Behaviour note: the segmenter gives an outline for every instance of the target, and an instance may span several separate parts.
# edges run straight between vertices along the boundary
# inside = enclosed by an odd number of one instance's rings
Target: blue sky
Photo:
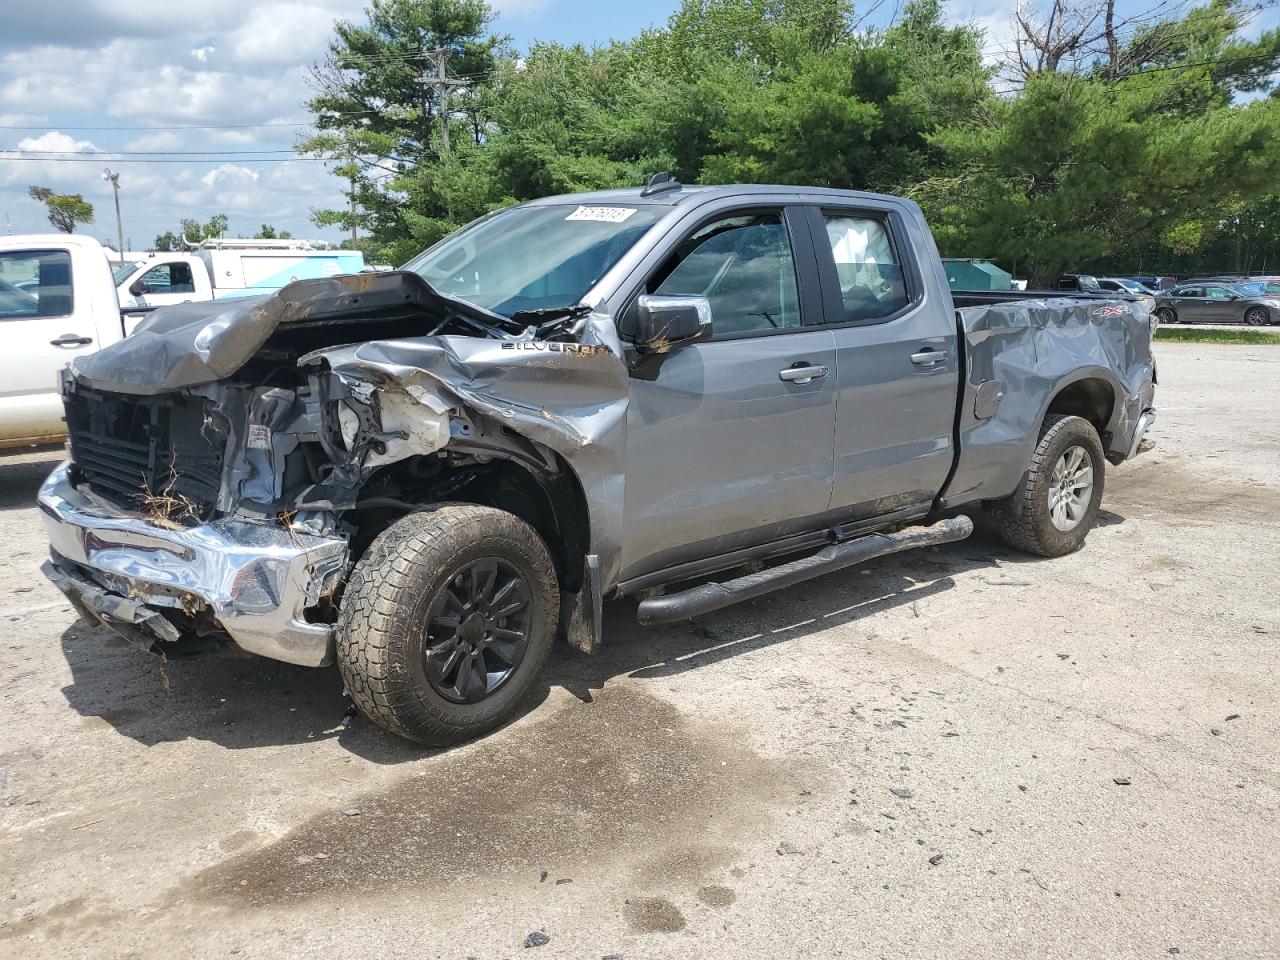
[[[305,131],[306,68],[322,56],[335,18],[360,19],[365,0],[204,0],[180,5],[168,0],[48,0],[6,4],[0,36],[0,148],[46,159],[0,159],[0,232],[47,232],[43,209],[25,194],[28,184],[46,184],[61,192],[81,192],[96,206],[97,220],[87,231],[100,239],[115,236],[112,196],[93,151],[152,151],[153,162],[105,161],[120,173],[126,244],[140,250],[184,216],[230,215],[232,233],[252,234],[264,221],[305,237],[327,235],[310,224],[310,211],[341,204],[339,185],[318,162],[287,158],[296,138]],[[663,25],[678,0],[618,3],[601,0],[490,0],[499,13],[497,31],[509,34],[520,51],[537,39],[591,44],[632,37],[645,27]],[[950,20],[975,23],[987,32],[987,48],[993,53],[1010,45],[1014,0],[954,0],[947,6]],[[195,162],[178,151],[219,151],[224,155]],[[1122,2],[1122,10],[1149,8],[1156,0]],[[1276,21],[1273,7],[1254,24],[1254,30]],[[872,22],[888,19],[895,5],[886,2]]]

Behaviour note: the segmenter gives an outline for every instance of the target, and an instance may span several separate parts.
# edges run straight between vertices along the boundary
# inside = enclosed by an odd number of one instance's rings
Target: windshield
[[[116,268],[113,273],[113,283],[118,286],[131,276],[137,268],[141,265],[141,261],[125,263]]]
[[[419,274],[441,294],[459,298],[509,318],[523,311],[556,309],[575,305],[665,211],[665,207],[558,205],[512,208],[482,219],[450,236],[406,264],[404,269]]]

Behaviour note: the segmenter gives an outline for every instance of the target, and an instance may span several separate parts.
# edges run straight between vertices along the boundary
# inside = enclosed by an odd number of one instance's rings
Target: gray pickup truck
[[[86,616],[170,656],[218,644],[304,666],[337,665],[358,710],[383,727],[424,744],[452,744],[490,730],[515,714],[537,684],[558,635],[586,654],[602,644],[601,601],[633,596],[642,623],[673,622],[889,553],[967,537],[977,519],[1017,548],[1052,557],[1080,547],[1098,513],[1106,465],[1134,456],[1154,415],[1150,309],[1139,300],[1019,293],[954,295],[920,209],[902,198],[832,190],[766,186],[686,187],[659,175],[646,188],[552,197],[496,212],[454,233],[397,271],[296,282],[269,298],[172,306],[153,313],[129,339],[71,363],[63,381],[70,454],[38,494],[53,552],[45,571]]]

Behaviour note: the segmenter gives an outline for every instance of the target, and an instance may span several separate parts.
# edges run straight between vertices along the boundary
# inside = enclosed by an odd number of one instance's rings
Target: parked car
[[[1109,278],[1098,278],[1097,283],[1102,291],[1131,294],[1137,296],[1153,298],[1158,295],[1155,291],[1134,280],[1127,278],[1107,277]]]
[[[1193,283],[1177,287],[1160,295],[1156,301],[1155,315],[1161,324],[1201,322],[1237,324],[1242,323],[1255,326],[1280,322],[1280,298],[1263,292],[1260,284]]]
[[[603,643],[602,600],[633,596],[643,624],[675,622],[887,554],[967,537],[977,514],[1016,549],[1056,557],[1081,547],[1100,510],[1106,466],[1133,458],[1155,415],[1151,329],[1145,305],[1133,299],[953,293],[919,206],[898,197],[790,186],[686,187],[658,177],[646,188],[552,197],[495,212],[454,233],[395,272],[296,282],[266,300],[183,304],[154,311],[124,343],[77,359],[63,377],[71,459],[54,471],[38,495],[53,554],[44,571],[84,615],[145,646],[174,651],[195,643],[230,642],[244,651],[314,668],[336,663],[359,711],[384,728],[422,743],[449,744],[476,736],[510,719],[535,689],[557,634],[587,654]]]
[[[1151,291],[1156,292],[1170,288],[1177,285],[1177,278],[1170,276],[1128,276],[1120,279],[1127,280],[1141,285]]]
[[[1223,283],[1233,286],[1241,286],[1248,285],[1249,289],[1266,294],[1280,294],[1280,277],[1260,276],[1220,276],[1216,277],[1198,277],[1187,280],[1184,285],[1204,283]]]
[[[1066,290],[1086,292],[1101,292],[1105,289],[1100,285],[1096,277],[1089,275],[1064,274],[1058,277],[1055,285],[1057,290]]]

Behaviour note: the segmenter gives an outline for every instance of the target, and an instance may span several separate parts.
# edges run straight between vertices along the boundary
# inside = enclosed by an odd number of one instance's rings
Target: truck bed
[[[1108,458],[1117,463],[1128,455],[1140,416],[1152,406],[1151,303],[1145,298],[1062,291],[953,291],[959,338],[965,356],[957,423],[958,456],[956,467],[942,499],[950,506],[1008,496],[1016,487],[1038,439],[1038,427],[1047,412],[1046,405],[1070,386],[1075,393],[1104,398],[1109,415],[1097,425]]]

